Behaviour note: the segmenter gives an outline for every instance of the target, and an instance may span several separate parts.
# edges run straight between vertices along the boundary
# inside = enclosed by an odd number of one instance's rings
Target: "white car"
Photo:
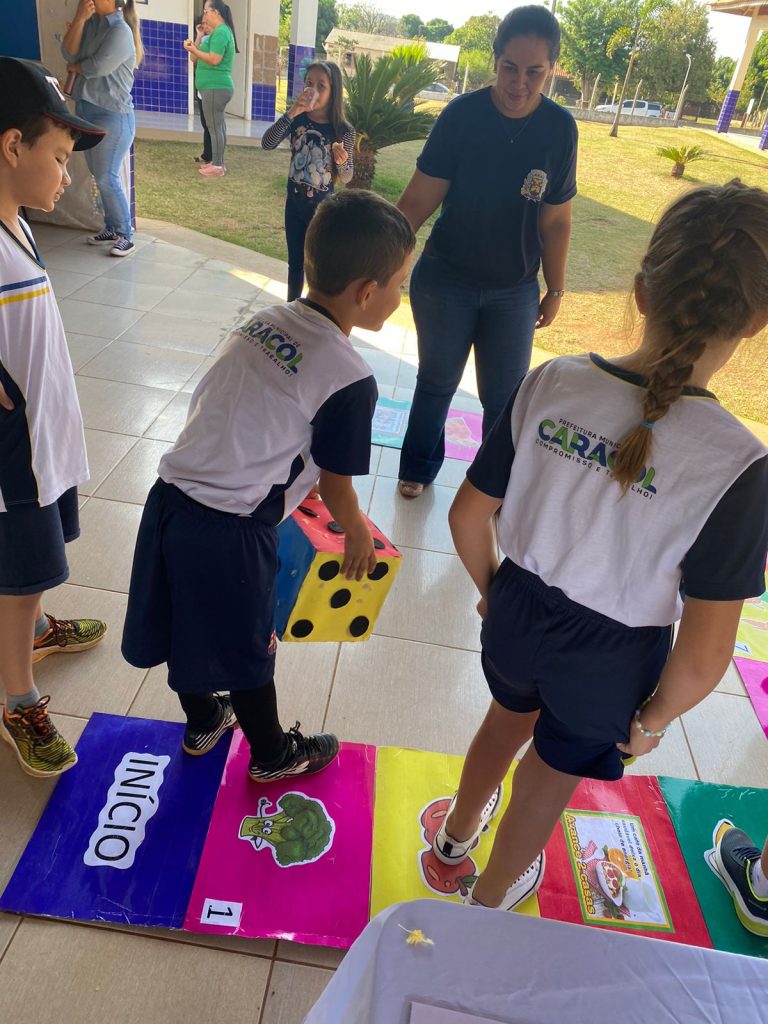
[[[622,109],[625,114],[633,113],[633,116],[662,117],[663,104],[656,102],[651,102],[644,100],[637,100],[636,103],[631,99],[624,101]],[[595,110],[599,112],[616,113],[618,109],[618,103],[612,104],[604,104],[596,106]],[[634,103],[634,113],[632,110]]]
[[[441,83],[435,82],[428,88],[418,93],[416,99],[426,101],[448,101],[452,96],[451,90]]]

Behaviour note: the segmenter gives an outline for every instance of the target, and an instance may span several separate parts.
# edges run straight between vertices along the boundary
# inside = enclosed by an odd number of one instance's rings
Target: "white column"
[[[315,58],[315,42],[316,36],[318,0],[293,0],[289,53],[288,84],[288,93],[289,97],[298,95],[302,88],[304,67]]]
[[[744,50],[741,58],[738,62],[730,86],[730,91],[740,91],[742,87],[757,42],[760,34],[768,25],[768,18],[755,13],[751,18],[744,46]]]

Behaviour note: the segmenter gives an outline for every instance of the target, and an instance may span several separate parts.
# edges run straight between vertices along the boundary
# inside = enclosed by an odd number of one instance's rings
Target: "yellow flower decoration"
[[[398,926],[407,933],[406,943],[409,945],[434,945],[434,941],[424,935],[423,931],[420,929],[407,930],[403,925]]]

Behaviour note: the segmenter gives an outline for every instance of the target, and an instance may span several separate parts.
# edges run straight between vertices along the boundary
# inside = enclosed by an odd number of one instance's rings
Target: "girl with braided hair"
[[[743,600],[763,593],[768,535],[768,451],[709,391],[710,378],[729,361],[743,339],[756,335],[768,322],[768,193],[736,182],[700,188],[680,197],[659,221],[635,281],[634,294],[645,323],[640,347],[611,362],[595,354],[556,358],[526,375],[487,437],[450,511],[455,547],[480,593],[482,664],[493,700],[466,758],[459,789],[433,845],[436,856],[447,864],[460,863],[500,804],[500,784],[521,746],[533,738],[515,773],[510,803],[500,824],[489,861],[466,902],[512,910],[540,887],[545,867],[544,847],[581,777],[619,780],[626,759],[653,751],[672,722],[713,691],[730,663]],[[506,557],[499,568],[491,522],[498,511],[498,544]],[[671,650],[673,622],[681,618],[676,644]]]

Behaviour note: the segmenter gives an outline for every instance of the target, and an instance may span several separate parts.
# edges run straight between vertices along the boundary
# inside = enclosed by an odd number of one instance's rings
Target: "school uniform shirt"
[[[558,358],[533,370],[524,378],[484,443],[466,477],[482,493],[503,499],[498,528],[499,544],[505,555],[578,603],[632,627],[669,625],[682,615],[681,584],[686,596],[703,600],[738,601],[763,593],[768,526],[768,453],[763,445],[706,390],[688,387],[652,430],[652,449],[649,463],[624,495],[610,471],[621,440],[641,422],[645,380],[594,355]]]
[[[10,411],[0,408],[0,512],[19,506],[43,507],[54,503],[66,491],[87,481],[89,476],[82,420],[64,329],[51,284],[29,228],[21,222],[34,258],[0,221],[0,381],[15,407]]]
[[[160,461],[159,476],[205,506],[231,513],[246,515],[256,512],[260,519],[276,525],[296,508],[323,470],[342,476],[366,475],[369,471],[372,419],[378,392],[371,370],[327,312],[303,299],[292,303],[263,309],[233,331],[227,346],[195,390],[186,424],[174,447]]]
[[[427,245],[428,251],[464,273],[469,280],[491,287],[507,288],[535,279],[539,269],[542,245],[539,227],[542,203],[558,206],[575,197],[578,130],[571,113],[545,97],[526,119],[505,118],[494,106],[490,87],[454,98],[440,115],[417,162],[417,169],[428,176],[450,180],[450,186]]]

